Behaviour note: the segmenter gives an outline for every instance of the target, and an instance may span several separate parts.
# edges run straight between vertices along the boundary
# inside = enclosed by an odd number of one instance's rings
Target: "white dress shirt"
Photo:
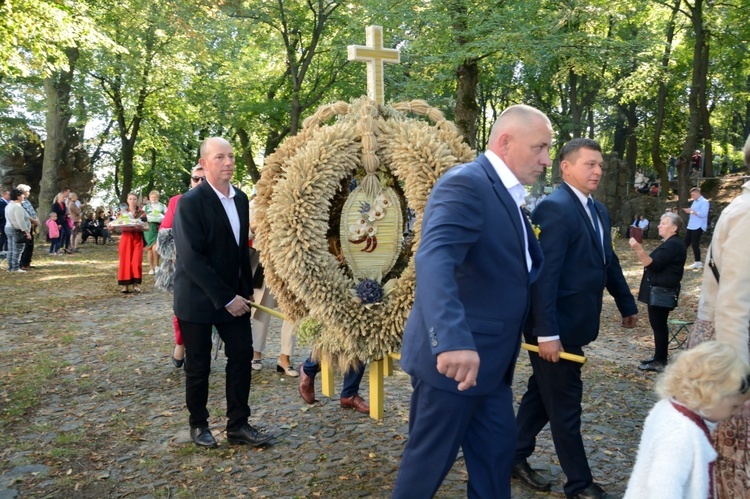
[[[504,185],[515,202],[519,209],[518,211],[524,233],[524,244],[527,267],[527,271],[531,272],[532,262],[528,246],[528,235],[521,207],[524,203],[526,195],[526,191],[524,187],[504,162],[504,161],[491,151],[486,151],[485,155],[488,159]]]

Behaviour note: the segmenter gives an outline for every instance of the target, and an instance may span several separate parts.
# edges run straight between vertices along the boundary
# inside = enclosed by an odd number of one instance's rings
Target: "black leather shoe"
[[[552,484],[536,471],[531,468],[527,462],[522,462],[514,465],[512,469],[512,476],[518,479],[523,483],[534,490],[543,491],[550,490]]]
[[[191,438],[196,445],[200,447],[213,448],[217,448],[217,443],[210,431],[208,427],[200,427],[198,428],[190,428],[190,434]]]
[[[638,369],[646,371],[656,372],[659,373],[663,372],[666,367],[667,363],[655,360],[647,363],[643,363],[638,366]]]
[[[566,496],[570,499],[607,499],[611,497],[608,493],[603,490],[598,484],[591,482],[593,483],[578,493],[571,496]]]
[[[247,423],[238,430],[234,431],[227,431],[227,439],[230,444],[245,444],[258,447],[263,445],[273,438],[273,436],[268,434],[262,433]]]

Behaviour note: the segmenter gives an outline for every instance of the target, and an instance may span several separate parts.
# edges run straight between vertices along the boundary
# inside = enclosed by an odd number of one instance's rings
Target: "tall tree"
[[[69,47],[64,50],[68,63],[67,68],[60,70],[44,79],[44,85],[47,106],[46,131],[42,177],[40,184],[39,207],[45,209],[52,205],[53,199],[59,190],[59,172],[67,133],[67,129],[71,116],[70,98],[71,94],[71,85],[80,50],[76,47]]]

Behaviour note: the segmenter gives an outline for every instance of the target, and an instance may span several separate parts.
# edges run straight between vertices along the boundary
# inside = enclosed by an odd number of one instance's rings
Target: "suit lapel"
[[[495,171],[492,165],[485,155],[481,155],[477,159],[492,183],[493,188],[501,203],[508,212],[512,224],[518,237],[514,238],[518,241],[522,257],[524,262],[526,261],[524,239],[524,233],[521,220],[521,214],[519,208]]]
[[[604,262],[603,246],[598,239],[592,223],[592,219],[588,212],[588,209],[583,206],[575,192],[573,192],[572,188],[564,182],[560,186],[567,191],[571,198],[583,222],[586,226],[590,235],[591,243],[597,248],[597,252]],[[601,222],[603,232],[603,240],[606,245],[607,237],[606,233],[608,230],[601,214],[602,205],[595,200],[594,201],[597,209],[600,213],[599,218]]]

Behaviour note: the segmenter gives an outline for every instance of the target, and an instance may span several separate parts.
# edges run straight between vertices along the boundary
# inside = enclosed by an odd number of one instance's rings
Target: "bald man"
[[[221,138],[216,137],[205,140],[200,149],[200,163],[205,173],[205,180],[180,198],[173,226],[173,234],[177,256],[174,280],[174,312],[178,320],[186,352],[186,401],[189,412],[190,434],[195,444],[201,447],[216,447],[217,443],[209,429],[207,404],[212,344],[211,339],[213,325],[225,344],[227,416],[226,434],[229,443],[259,446],[269,441],[271,436],[260,432],[248,424],[250,409],[248,402],[251,380],[251,363],[253,355],[249,302],[253,292],[248,240],[249,228],[247,195],[230,184],[235,168],[235,158],[231,144]]]
[[[416,287],[415,302],[404,332],[401,366],[411,375],[413,390],[410,409],[409,436],[394,489],[393,498],[433,498],[462,447],[469,475],[467,495],[472,498],[509,498],[512,460],[516,434],[512,402],[511,381],[520,346],[521,330],[530,306],[530,287],[540,270],[543,253],[521,208],[526,192],[524,186],[532,184],[550,163],[549,148],[553,139],[550,121],[541,111],[521,104],[505,110],[492,128],[487,152],[474,161],[452,168],[439,179],[432,191],[424,213],[421,241],[416,257]]]

